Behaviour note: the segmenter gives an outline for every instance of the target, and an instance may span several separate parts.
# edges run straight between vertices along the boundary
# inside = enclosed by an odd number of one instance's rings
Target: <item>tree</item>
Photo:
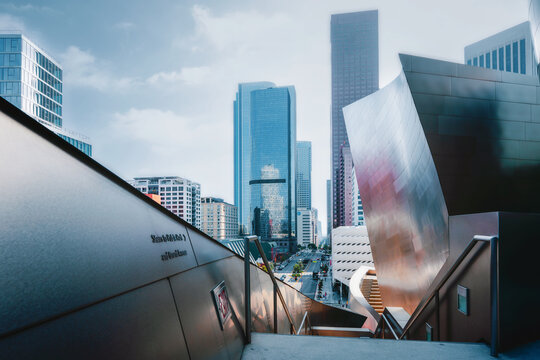
[[[325,273],[328,271],[328,266],[327,264],[323,264],[321,267],[321,271]]]
[[[299,277],[302,272],[304,268],[302,263],[300,261],[293,266],[293,274],[292,276],[296,279]]]

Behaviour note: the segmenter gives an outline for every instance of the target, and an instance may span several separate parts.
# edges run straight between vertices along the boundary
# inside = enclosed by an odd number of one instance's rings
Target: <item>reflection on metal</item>
[[[311,334],[312,328],[309,318],[309,316],[307,310],[304,314],[304,316],[296,334],[296,335],[300,335],[302,329],[305,329],[304,332],[305,335]],[[309,330],[308,332],[308,328],[309,326]]]
[[[369,329],[374,332],[376,329],[381,317],[365,297],[362,291],[362,283],[368,273],[374,269],[366,266],[361,266],[353,275],[349,283],[349,303],[350,309],[367,317],[363,327]]]
[[[532,77],[400,54],[403,72],[387,87],[344,108],[345,119],[372,248],[372,252],[385,306],[402,306],[410,312],[414,311],[448,256],[448,216],[493,211],[540,212],[540,193],[537,185],[540,181],[540,92],[538,80]]]
[[[491,236],[475,235],[469,244],[449,269],[427,297],[423,301],[422,305],[418,307],[408,321],[399,338],[404,339],[411,327],[418,318],[430,303],[432,299],[439,296],[439,291],[446,283],[458,268],[477,243],[481,243],[481,246],[489,242],[491,251],[490,270],[490,290],[491,322],[491,338],[490,343],[492,356],[496,356],[498,352],[499,329],[498,286],[498,281],[499,277],[498,270],[498,250],[499,244],[497,236]],[[437,323],[438,329],[441,325]],[[440,336],[439,331],[437,336]]]
[[[290,313],[286,302],[285,301],[280,289],[279,288],[276,279],[260,243],[258,237],[256,237],[253,239],[262,258],[265,268],[271,279],[274,287],[274,290],[279,298],[289,321],[292,334],[297,333]],[[276,308],[274,308],[275,313],[276,312]],[[276,315],[273,316],[276,318]]]
[[[448,216],[437,174],[405,77],[404,73],[382,90],[344,108],[345,118],[361,196],[378,280],[385,306],[400,306],[412,312],[446,259],[448,248],[447,236]]]
[[[244,305],[246,300],[241,258],[222,245],[168,211],[4,100],[0,99],[0,166],[9,176],[0,176],[0,220],[0,246],[2,257],[0,264],[0,354],[5,358],[141,358],[239,358],[244,348],[246,316]],[[278,286],[294,323],[299,324],[307,310],[312,324],[334,326],[339,323],[353,327],[361,327],[366,317],[316,302],[278,280]],[[249,264],[251,300],[251,323],[254,331],[272,332],[272,282],[264,271]],[[215,314],[215,303],[209,292],[223,280],[226,284],[231,316],[221,330]],[[175,234],[174,241],[153,242],[151,235]],[[184,254],[163,262],[161,254],[177,252]],[[278,321],[289,322],[280,310]],[[284,333],[289,333],[287,326],[283,326]]]

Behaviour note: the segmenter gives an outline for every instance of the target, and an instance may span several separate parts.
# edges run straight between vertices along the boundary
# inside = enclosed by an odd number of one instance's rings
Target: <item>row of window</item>
[[[337,263],[351,263],[370,262],[372,261],[364,260],[338,260],[334,262]]]
[[[369,243],[337,243],[336,246],[346,246],[350,245],[355,246],[369,246]]]
[[[473,58],[467,60],[467,64],[469,65],[491,69],[497,69],[503,71],[526,74],[526,59],[525,38],[512,43]]]
[[[337,252],[334,254],[344,254],[342,255],[349,254],[369,254],[372,252]]]
[[[18,55],[18,66],[20,66],[20,55],[21,53],[25,54],[28,58],[33,60],[45,70],[59,79],[62,80],[62,70],[51,61],[45,56],[31,45],[25,41],[21,42],[21,38],[0,38],[0,52],[6,52],[19,53],[17,54],[6,54],[9,55]]]
[[[92,145],[89,144],[79,140],[60,134],[57,135],[61,137],[61,138],[65,140],[72,145],[86,154],[91,157],[92,155]]]

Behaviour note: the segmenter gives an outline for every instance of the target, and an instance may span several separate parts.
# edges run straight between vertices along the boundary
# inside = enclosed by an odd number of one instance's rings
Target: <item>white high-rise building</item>
[[[317,209],[297,209],[297,244],[305,247],[311,244],[316,244],[317,224]]]
[[[74,132],[63,127],[63,71],[60,64],[22,34],[0,34],[0,96],[23,111],[28,115],[89,156],[92,156],[92,146],[89,142],[89,138],[81,134]]]
[[[534,45],[531,35],[530,23],[527,21],[486,38],[465,47],[464,51],[465,63],[469,65],[486,68],[526,75],[537,76],[537,69],[538,63],[536,59]]]
[[[201,200],[202,224],[201,230],[213,238],[219,240],[231,239],[239,237],[239,231],[237,207],[224,201],[222,199],[211,197],[203,197]]]
[[[337,280],[348,286],[350,279],[355,271],[361,266],[373,266],[373,262],[367,229],[365,226],[344,226],[332,229],[331,239],[332,249],[332,278],[333,282]]]
[[[161,205],[168,209],[173,213],[194,226],[201,229],[201,208],[200,185],[187,179],[173,176],[167,177],[138,177],[128,181],[133,186],[140,191],[146,194],[155,194],[161,196]]]

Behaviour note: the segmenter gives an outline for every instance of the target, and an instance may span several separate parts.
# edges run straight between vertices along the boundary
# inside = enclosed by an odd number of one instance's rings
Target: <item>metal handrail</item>
[[[300,335],[300,333],[303,327],[306,320],[307,318],[306,329],[305,333],[307,333],[307,325],[309,322],[309,326],[311,330],[312,326],[309,319],[308,312],[307,310],[304,314],[302,321],[297,332],[296,331],[296,335]]]
[[[385,322],[392,333],[395,339],[400,339],[395,332],[392,326],[387,318],[383,313],[381,316],[384,322]]]
[[[413,324],[435,296],[438,297],[439,291],[448,280],[470,252],[477,242],[490,243],[491,252],[490,267],[490,281],[491,289],[490,293],[491,315],[491,356],[497,356],[498,350],[498,236],[493,236],[475,235],[441,280],[439,282],[437,286],[433,289],[428,297],[421,306],[417,308],[407,323],[399,339],[403,339]],[[436,335],[440,337],[439,333]]]
[[[296,334],[296,329],[293,322],[292,317],[286,304],[273,272],[271,268],[257,236],[246,236],[244,239],[244,244],[245,248],[244,255],[245,285],[245,294],[246,298],[245,303],[246,325],[246,343],[251,343],[251,299],[250,276],[249,249],[249,245],[250,241],[254,241],[255,244],[274,286],[274,294],[277,294],[284,309],[290,324],[292,334]],[[277,305],[275,302],[274,307],[274,331],[277,332]]]

